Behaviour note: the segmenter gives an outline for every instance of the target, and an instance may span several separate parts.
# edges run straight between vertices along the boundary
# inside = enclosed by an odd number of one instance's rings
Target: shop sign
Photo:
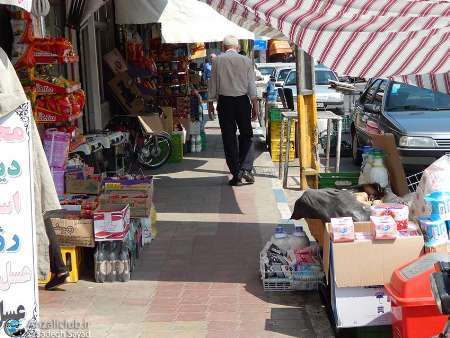
[[[267,50],[268,44],[267,45],[267,40],[254,40],[254,45],[253,49],[256,51],[262,51]]]
[[[10,337],[14,336],[27,337],[35,337],[37,334],[36,330],[38,313],[38,300],[36,270],[36,243],[34,209],[34,203],[33,166],[31,158],[31,111],[29,103],[24,103],[14,111],[0,118],[0,260],[0,337]]]
[[[33,0],[0,0],[0,4],[9,5],[14,5],[22,8],[28,11],[29,12],[31,11],[32,1]]]

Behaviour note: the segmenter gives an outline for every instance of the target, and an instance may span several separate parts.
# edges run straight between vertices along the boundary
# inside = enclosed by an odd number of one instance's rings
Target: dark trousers
[[[251,122],[251,105],[248,96],[244,95],[239,97],[219,96],[217,108],[225,155],[227,164],[232,175],[236,176],[241,168],[250,170],[252,167],[253,160],[249,158],[251,151],[253,132]],[[239,136],[237,141],[236,133],[238,127],[239,129]]]
[[[61,253],[59,242],[57,238],[53,227],[50,221],[45,219],[45,224],[47,236],[49,240],[49,249],[50,267],[50,271],[55,274],[65,273],[67,269],[62,258]]]

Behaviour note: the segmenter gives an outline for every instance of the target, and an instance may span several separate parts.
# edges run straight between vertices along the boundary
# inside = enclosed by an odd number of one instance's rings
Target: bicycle
[[[159,116],[157,114],[147,116],[125,115],[117,115],[110,120],[107,125],[108,130],[125,132],[129,133],[128,143],[125,145],[124,158],[124,162],[129,166],[126,172],[131,173],[136,170],[133,170],[136,163],[142,166],[146,169],[154,170],[159,168],[167,162],[172,152],[172,147],[170,134],[161,130],[154,132],[146,121],[148,117]]]

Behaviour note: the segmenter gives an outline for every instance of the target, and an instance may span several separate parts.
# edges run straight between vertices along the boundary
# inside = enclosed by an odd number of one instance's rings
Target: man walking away
[[[258,114],[254,66],[249,58],[238,53],[239,45],[238,39],[233,36],[226,36],[223,42],[224,53],[215,58],[208,87],[208,94],[209,100],[218,100],[217,107],[226,161],[233,178],[228,183],[233,186],[242,185],[242,178],[248,183],[254,183],[255,179],[252,172],[253,166],[253,158],[251,150],[253,133],[251,120],[256,118]],[[236,136],[237,128],[239,128],[239,145]]]

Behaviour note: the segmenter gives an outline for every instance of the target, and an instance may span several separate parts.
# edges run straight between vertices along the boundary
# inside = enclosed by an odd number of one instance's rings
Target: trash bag
[[[344,217],[352,217],[355,222],[366,221],[370,220],[370,207],[356,200],[355,196],[350,191],[328,188],[324,189],[312,189],[305,191],[301,197],[296,201],[291,219],[298,220],[304,218],[315,219],[319,219],[325,222],[330,222],[331,218]]]

